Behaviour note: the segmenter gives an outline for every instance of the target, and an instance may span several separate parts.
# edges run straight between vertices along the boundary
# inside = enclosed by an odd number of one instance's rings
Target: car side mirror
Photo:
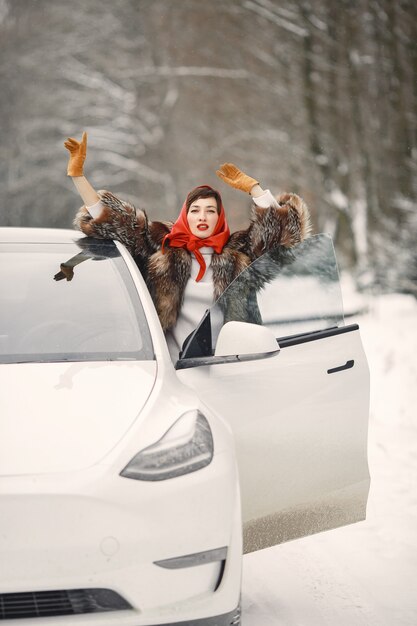
[[[222,328],[218,337],[214,357],[222,357],[240,355],[248,355],[276,353],[280,350],[279,345],[273,333],[267,328],[260,325],[243,322],[233,321],[226,323]]]

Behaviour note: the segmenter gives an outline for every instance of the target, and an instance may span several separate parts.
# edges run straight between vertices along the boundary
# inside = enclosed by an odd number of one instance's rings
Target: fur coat
[[[150,291],[164,331],[172,329],[175,325],[183,302],[184,292],[191,270],[191,254],[184,248],[165,247],[164,254],[161,250],[162,239],[171,229],[173,223],[167,222],[150,221],[145,211],[136,209],[129,203],[121,200],[108,191],[100,191],[99,195],[103,208],[101,215],[96,219],[92,218],[84,206],[79,210],[73,224],[90,237],[118,240],[126,246],[142,273]],[[311,230],[308,208],[300,197],[294,194],[282,194],[276,198],[280,206],[263,209],[253,205],[250,223],[247,229],[233,233],[220,254],[213,253],[212,265],[215,301],[233,280],[258,257],[273,249],[276,257],[284,261],[289,249],[306,238]],[[230,306],[241,306],[240,298],[231,298]],[[225,321],[236,317],[228,314]]]

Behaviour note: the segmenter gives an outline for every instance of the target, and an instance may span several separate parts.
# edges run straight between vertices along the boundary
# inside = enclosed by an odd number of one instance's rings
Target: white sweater
[[[214,294],[213,275],[211,264],[213,252],[213,248],[209,247],[201,247],[199,250],[203,256],[206,264],[206,270],[204,275],[200,281],[196,283],[196,278],[200,270],[200,266],[195,256],[191,252],[191,274],[184,291],[184,298],[177,322],[174,328],[166,333],[167,342],[171,357],[174,362],[178,359],[178,355],[186,338],[195,330],[205,313],[214,303],[213,292]],[[211,317],[212,331],[215,339],[220,331],[223,321],[220,311],[214,311]]]
[[[198,325],[204,314],[214,303],[214,296],[213,275],[211,265],[213,251],[212,247],[203,247],[199,249],[206,263],[206,271],[200,282],[195,282],[200,266],[194,254],[192,254],[191,274],[185,289],[183,303],[175,327],[166,333],[167,342],[172,361],[176,362],[184,341]],[[268,189],[260,196],[252,200],[261,208],[272,206],[278,207],[278,203]],[[216,309],[212,311],[211,320],[213,339],[215,343],[223,322],[220,310]],[[86,208],[94,219],[101,214],[102,206],[99,200],[95,205]]]

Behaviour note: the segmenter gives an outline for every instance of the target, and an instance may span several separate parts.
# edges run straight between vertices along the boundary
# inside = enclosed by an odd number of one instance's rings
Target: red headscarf
[[[171,247],[178,247],[185,248],[194,254],[200,266],[199,272],[196,278],[196,282],[199,282],[204,275],[206,268],[206,264],[203,256],[199,250],[199,248],[207,246],[212,247],[216,253],[220,253],[230,237],[230,231],[226,220],[225,213],[220,194],[217,192],[220,202],[220,206],[218,207],[219,217],[213,233],[209,238],[201,238],[193,234],[190,229],[187,218],[187,202],[188,196],[183,205],[179,216],[172,228],[171,232],[164,236],[162,243],[162,251],[164,254],[164,246],[168,242]],[[201,188],[215,191],[213,188],[207,185],[202,185]]]

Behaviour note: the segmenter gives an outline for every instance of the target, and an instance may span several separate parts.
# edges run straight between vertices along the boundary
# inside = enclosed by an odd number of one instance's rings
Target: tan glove
[[[226,163],[221,165],[219,170],[216,171],[217,176],[223,180],[227,184],[235,188],[243,191],[249,193],[253,187],[259,183],[254,179],[247,175],[236,167],[233,163]]]
[[[73,138],[69,138],[64,143],[65,148],[70,152],[70,156],[67,168],[67,175],[73,177],[79,177],[83,176],[83,167],[86,156],[87,146],[87,133],[83,132],[81,143]]]
[[[61,271],[54,275],[54,280],[57,281],[63,280],[65,277],[67,281],[71,281],[74,275],[74,273],[73,268],[68,266],[64,264],[60,264],[60,267]]]

